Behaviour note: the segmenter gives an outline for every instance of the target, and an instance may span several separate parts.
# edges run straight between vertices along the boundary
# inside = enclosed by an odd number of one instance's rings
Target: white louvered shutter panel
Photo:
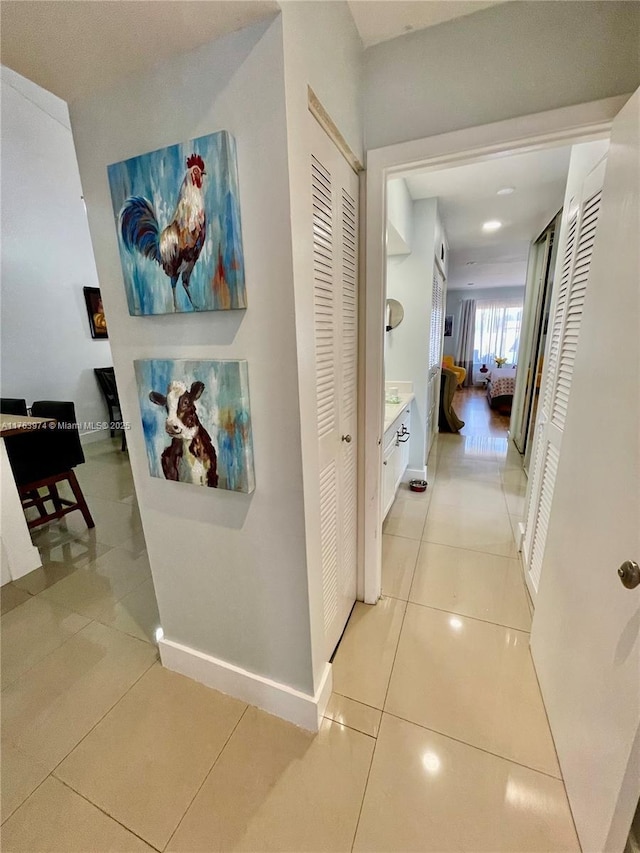
[[[532,463],[530,481],[530,485],[527,496],[525,533],[523,543],[523,560],[526,567],[530,569],[533,539],[535,534],[536,526],[536,520],[540,490],[540,481],[544,473],[544,452],[546,440],[546,432],[542,423],[535,433],[535,445],[532,455]]]
[[[444,291],[442,279],[438,269],[434,263],[434,271],[432,287],[432,304],[430,330],[430,339],[429,368],[437,367],[441,361],[440,356],[442,345],[443,322],[444,306]]]
[[[440,368],[443,340],[444,312],[444,287],[443,278],[435,261],[432,284],[432,298],[430,324],[428,385],[427,390],[428,400],[427,455],[438,428],[438,414],[440,379]]]
[[[330,632],[338,612],[338,552],[337,493],[337,476],[335,460],[332,460],[320,474],[320,512],[322,563],[323,609],[325,632]]]
[[[552,323],[550,339],[548,350],[546,380],[543,395],[543,410],[548,416],[550,411],[562,332],[567,300],[574,251],[578,217],[578,211],[570,219],[563,261],[557,301]]]
[[[357,545],[357,435],[358,355],[358,178],[337,148],[314,118],[309,116],[312,145],[311,178],[313,248],[313,298],[319,489],[319,528],[323,599],[323,614],[327,661],[340,639],[356,597]]]
[[[357,325],[358,231],[356,200],[343,188],[342,193],[342,308],[341,323],[342,409],[341,416],[346,428],[352,433],[355,440],[357,407],[357,365],[358,329]],[[357,564],[357,443],[353,440],[344,446],[341,491],[342,551],[342,594],[348,596],[349,590],[355,588]]]
[[[317,416],[318,439],[321,447],[329,442],[336,426],[337,411],[336,374],[336,290],[335,285],[336,263],[335,250],[334,199],[331,173],[319,159],[312,155],[311,167],[313,218],[313,278]],[[338,614],[338,478],[336,460],[325,453],[320,453],[320,481],[319,486],[321,554],[324,621],[325,632],[329,632]]]
[[[562,430],[565,424],[581,321],[587,286],[602,192],[598,190],[584,203],[579,230],[579,235],[576,243],[562,339],[559,351],[559,360],[551,417],[552,422]]]
[[[336,416],[335,335],[335,314],[333,228],[333,207],[331,175],[316,157],[312,157],[313,229],[314,293],[317,407],[319,437],[325,436],[334,428]]]
[[[552,444],[548,443],[542,466],[542,479],[535,530],[532,541],[530,567],[531,578],[537,590],[539,583],[549,523],[553,495],[557,473],[560,451]]]
[[[545,548],[557,472],[561,454],[562,438],[570,402],[570,394],[584,304],[587,296],[590,266],[597,227],[605,165],[603,160],[588,176],[583,186],[579,203],[570,215],[564,249],[558,259],[559,273],[555,278],[559,282],[547,348],[540,420],[536,429],[536,444],[527,511],[523,556],[527,572],[527,580],[532,596],[536,595],[544,560]]]

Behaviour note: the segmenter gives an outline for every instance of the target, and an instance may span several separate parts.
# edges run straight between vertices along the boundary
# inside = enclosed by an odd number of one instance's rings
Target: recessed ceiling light
[[[468,285],[466,286],[474,286],[475,283],[471,282],[466,284]]]
[[[515,188],[511,186],[507,186],[502,188],[497,191],[497,195],[508,195],[512,194],[515,190]]]
[[[495,220],[489,220],[482,225],[482,230],[486,232],[491,232],[499,230],[502,226],[502,222]]]

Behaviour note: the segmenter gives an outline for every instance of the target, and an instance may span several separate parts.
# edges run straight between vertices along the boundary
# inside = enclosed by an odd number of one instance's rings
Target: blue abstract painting
[[[144,315],[247,308],[241,231],[237,163],[235,141],[226,130],[138,156],[109,166],[108,174],[119,245],[120,256],[130,315]]]
[[[149,470],[152,476],[197,485],[249,493],[255,488],[247,361],[241,360],[193,360],[147,359],[134,362]]]

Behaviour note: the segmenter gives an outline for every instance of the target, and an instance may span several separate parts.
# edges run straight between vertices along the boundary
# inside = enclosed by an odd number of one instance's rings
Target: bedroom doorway
[[[582,578],[580,603],[601,609],[600,566],[611,564],[615,580],[615,567],[637,547],[637,527],[632,524],[634,502],[621,506],[620,495],[634,494],[630,479],[635,475],[632,434],[637,425],[631,417],[617,451],[620,466],[585,466],[593,441],[590,431],[592,395],[587,379],[601,374],[607,353],[618,338],[632,351],[638,340],[631,332],[637,306],[629,296],[635,284],[637,245],[627,236],[637,224],[631,216],[621,221],[618,212],[622,203],[630,211],[637,211],[637,124],[638,95],[610,100],[443,136],[369,153],[368,164],[368,284],[365,418],[367,422],[366,496],[377,494],[374,441],[381,433],[384,358],[380,330],[386,285],[384,243],[374,238],[385,218],[385,178],[404,173],[410,160],[415,171],[429,163],[434,170],[455,161],[506,156],[516,150],[537,150],[569,143],[576,146],[576,168],[568,173],[556,277],[567,284],[553,299],[542,384],[544,400],[551,395],[558,414],[574,430],[558,469],[559,451],[537,453],[531,479],[535,484],[541,458],[544,483],[553,479],[552,463],[564,476],[557,509],[544,499],[539,504],[553,520],[550,558],[556,559],[545,587],[547,611],[539,604],[533,620],[534,651],[548,711],[578,832],[584,843],[616,834],[616,849],[622,849],[637,797],[636,780],[623,772],[637,751],[637,715],[618,727],[622,759],[616,763],[597,748],[598,691],[588,693],[591,682],[586,671],[572,672],[573,664],[584,657],[584,643],[591,649],[589,659],[600,648],[581,615],[580,631],[573,632],[571,654],[562,656],[565,670],[558,679],[557,642],[544,646],[551,622],[563,628],[578,606],[567,578],[580,567]],[[606,789],[611,795],[582,790],[577,782],[586,776],[571,764],[577,736],[568,698],[575,681],[590,715],[590,737],[596,745],[589,762],[602,761],[615,782]],[[380,589],[375,540],[377,522],[375,501],[368,501],[371,511],[365,519],[365,557],[372,555],[365,581],[366,600],[375,601]],[[604,656],[610,669],[613,649],[619,650],[627,634],[625,614],[607,625]],[[588,143],[612,138],[608,156],[592,162]],[[401,637],[395,664],[406,675],[406,652],[418,631],[413,626],[404,651]],[[600,531],[598,545],[599,562],[593,559],[593,533],[607,510],[612,522]],[[621,271],[615,302],[611,302],[609,266],[615,261]],[[630,705],[624,700],[629,681],[611,697],[617,711]],[[589,516],[574,510],[575,499],[585,502],[598,499]],[[393,673],[388,695],[405,691],[406,681]],[[459,442],[454,451],[438,451],[438,478],[442,459],[459,454]],[[593,253],[593,294],[585,302]],[[433,645],[426,644],[422,665],[433,660]],[[512,443],[507,450],[506,467],[519,452]],[[465,629],[457,617],[447,620],[451,630]],[[416,610],[409,597],[404,624]],[[420,697],[411,708],[426,708],[428,697]],[[624,317],[627,334],[622,338],[617,330]],[[605,589],[612,597],[620,591],[615,584]],[[583,312],[585,326],[575,347]],[[618,307],[626,300],[630,309],[626,314]],[[451,547],[468,548],[462,540]],[[558,544],[565,549],[560,560]],[[422,724],[436,729],[434,721]],[[523,140],[523,127],[530,135]],[[575,482],[585,483],[576,491]],[[571,389],[575,361],[575,382]]]
[[[423,377],[430,378],[433,358],[428,344],[417,344],[427,362],[412,382],[400,359],[390,360],[389,353],[400,354],[398,331],[408,332],[417,316],[423,329],[451,327],[447,301],[458,275],[458,288],[473,289],[467,273],[496,272],[486,255],[487,247],[495,248],[493,221],[498,220],[500,237],[509,236],[509,221],[498,208],[491,218],[479,220],[485,244],[475,246],[477,257],[470,257],[468,252],[458,252],[446,232],[447,204],[441,204],[446,228],[441,228],[437,182],[448,173],[464,177],[453,196],[476,193],[479,185],[468,174],[471,168],[483,167],[492,175],[501,164],[529,155],[552,159],[576,143],[607,139],[612,119],[625,100],[620,98],[527,118],[528,136],[523,136],[521,122],[515,120],[434,137],[368,152],[367,180],[366,259],[367,291],[363,307],[362,366],[362,430],[364,512],[360,522],[362,549],[359,572],[358,597],[368,603],[376,603],[381,591],[381,538],[385,447],[384,434],[390,422],[388,395],[403,402],[403,394],[423,395],[421,409],[413,416],[419,402],[411,399],[410,447],[414,448],[414,432],[423,440],[432,424]],[[421,281],[434,279],[434,287],[421,314],[406,302],[411,290],[405,290],[399,300],[405,309],[403,322],[393,333],[383,332],[387,297],[393,298],[393,277],[397,271],[410,271],[418,259],[420,246],[425,259]],[[555,207],[548,203],[532,211],[529,233],[520,239],[519,257],[506,251],[501,259],[503,272],[520,265],[520,281],[527,278],[527,257],[530,245],[560,209],[564,199],[565,171]],[[407,250],[407,237],[417,225],[405,213],[409,204],[422,209],[423,225],[435,199],[435,214],[427,232],[421,227],[415,251]],[[405,185],[404,199],[391,191],[401,177],[407,182],[430,184],[430,191],[414,199]],[[494,202],[521,203],[525,196],[518,188],[511,194],[509,184],[500,182],[494,189]],[[533,314],[524,303],[521,348],[527,336],[526,319]],[[441,304],[436,303],[435,271],[442,275]],[[478,210],[465,227],[478,231]],[[454,317],[452,335],[444,338],[441,353],[447,355],[445,347],[456,334]],[[467,373],[473,373],[474,351],[468,356]],[[547,183],[549,169],[541,173],[539,183]],[[405,463],[409,473],[414,473],[414,460]],[[441,357],[435,370],[440,373]],[[533,228],[536,211],[539,219]]]

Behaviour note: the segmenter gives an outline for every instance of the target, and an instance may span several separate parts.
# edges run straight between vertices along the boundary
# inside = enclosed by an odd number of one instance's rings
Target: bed
[[[510,414],[514,391],[515,391],[516,369],[509,366],[505,366],[491,370],[487,377],[487,398],[491,408],[505,414]]]

